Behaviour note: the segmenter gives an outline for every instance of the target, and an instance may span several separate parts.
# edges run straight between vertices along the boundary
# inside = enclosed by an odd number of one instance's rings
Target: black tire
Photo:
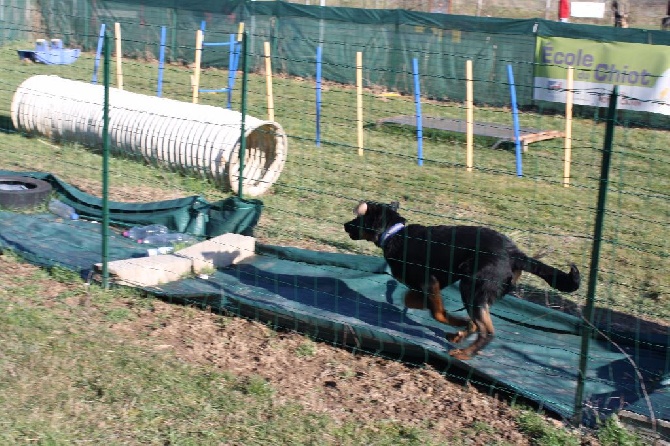
[[[31,208],[39,205],[45,202],[50,195],[52,190],[52,186],[48,182],[28,177],[20,176],[0,176],[0,208],[16,209]],[[18,190],[3,190],[2,185],[7,186],[22,186],[26,189]]]

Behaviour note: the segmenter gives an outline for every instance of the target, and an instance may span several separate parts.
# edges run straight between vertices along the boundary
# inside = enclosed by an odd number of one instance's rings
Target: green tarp
[[[315,338],[414,363],[431,362],[450,375],[469,378],[496,393],[518,395],[566,418],[573,416],[578,367],[581,351],[581,323],[578,318],[507,295],[491,308],[497,336],[479,356],[468,362],[453,360],[446,353],[452,347],[445,339],[445,330],[454,330],[433,320],[425,310],[408,309],[403,306],[404,287],[390,276],[382,257],[327,253],[290,247],[258,245],[256,256],[242,264],[219,270],[205,278],[187,278],[145,290],[169,301],[200,305],[216,311],[225,311],[307,333]],[[650,410],[638,376],[642,379],[656,419],[670,420],[670,359],[667,328],[661,336],[637,332],[632,325],[629,330],[624,329],[593,340],[588,356],[585,397],[587,423],[622,409],[649,416]],[[101,259],[101,232],[99,223],[83,220],[67,222],[45,213],[31,214],[0,211],[0,249],[12,249],[33,263],[48,266],[58,265],[78,271],[85,277]],[[202,198],[192,197],[184,200],[145,204],[116,204],[117,221],[136,218],[131,211],[135,206],[144,222],[154,222],[152,215],[188,228],[192,209],[209,209],[209,216],[218,215],[219,232],[227,226],[230,232],[251,231],[254,225],[239,225],[249,211],[250,203],[234,202],[239,206],[226,209],[207,204]],[[97,207],[90,197],[51,176],[34,174],[51,181],[60,197],[72,204],[85,216],[94,216]],[[109,240],[110,260],[144,256],[147,249],[115,233]],[[442,291],[447,311],[463,314],[457,285]],[[164,217],[176,213],[184,217]]]
[[[568,418],[573,416],[581,342],[580,322],[578,318],[507,295],[491,308],[497,337],[478,356],[469,362],[454,361],[446,353],[452,346],[445,339],[445,326],[433,320],[425,310],[406,309],[403,304],[404,287],[386,273],[384,260],[376,257],[323,253],[287,247],[259,246],[255,260],[216,272],[207,279],[192,278],[152,288],[151,292],[177,302],[195,303],[265,321],[310,334],[316,338],[412,362],[432,362],[450,374],[470,377],[495,393],[508,392],[535,402],[541,407]],[[643,379],[656,418],[670,420],[670,375],[667,337],[644,341],[622,332],[617,342],[626,355],[606,339],[597,338],[591,344],[585,394],[585,423],[595,423],[595,419],[623,409],[648,416],[650,412],[636,373],[626,354],[635,362]],[[442,291],[447,311],[464,315],[457,285]]]
[[[145,203],[109,202],[110,223],[127,227],[139,225],[163,224],[173,231],[184,232],[201,237],[212,237],[227,233],[251,234],[260,217],[262,209],[262,201],[255,199],[245,199],[234,197],[211,203],[199,196],[192,196],[183,198]],[[21,172],[0,170],[0,176],[26,176],[46,181],[51,184],[57,198],[76,209],[79,215],[89,220],[102,221],[102,199],[86,193],[62,181],[49,173],[39,172]]]

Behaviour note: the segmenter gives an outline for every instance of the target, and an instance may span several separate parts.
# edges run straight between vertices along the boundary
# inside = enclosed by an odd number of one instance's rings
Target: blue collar
[[[386,242],[394,235],[401,231],[405,226],[403,223],[396,223],[381,234],[378,245],[383,248]]]

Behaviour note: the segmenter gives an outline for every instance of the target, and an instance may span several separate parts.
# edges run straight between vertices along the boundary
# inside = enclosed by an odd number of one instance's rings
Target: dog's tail
[[[553,288],[563,292],[571,292],[575,291],[579,288],[581,280],[580,273],[576,265],[572,264],[568,273],[566,273],[558,269],[546,264],[535,258],[531,258],[520,252],[514,258],[514,265],[513,270],[522,270],[540,277]]]

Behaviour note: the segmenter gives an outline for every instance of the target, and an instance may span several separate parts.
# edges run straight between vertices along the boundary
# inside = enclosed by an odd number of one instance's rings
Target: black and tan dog
[[[436,320],[449,325],[468,328],[446,336],[450,342],[459,343],[473,333],[477,333],[477,339],[466,348],[450,350],[449,355],[462,360],[469,359],[490,342],[495,333],[489,310],[494,301],[512,290],[523,270],[543,278],[551,287],[563,292],[572,292],[578,289],[580,284],[580,274],[576,266],[572,265],[568,274],[526,255],[506,236],[489,228],[477,226],[434,226],[428,227],[416,224],[405,225],[406,221],[397,211],[399,203],[385,204],[370,202],[361,202],[354,211],[356,217],[343,225],[351,239],[371,241],[381,248],[394,278],[409,287],[405,297],[405,305],[411,308],[428,308]],[[440,290],[459,280],[461,297],[471,320],[447,314],[444,308]]]

